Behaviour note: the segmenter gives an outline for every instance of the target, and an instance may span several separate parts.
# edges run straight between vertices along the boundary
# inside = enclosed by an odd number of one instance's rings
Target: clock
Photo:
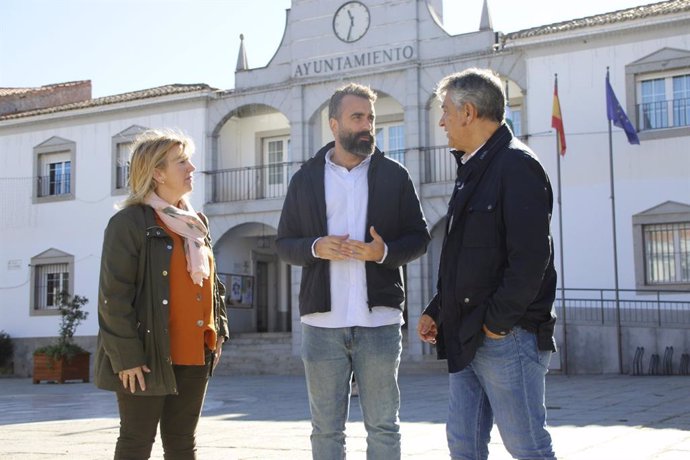
[[[350,1],[340,6],[336,12],[333,19],[333,29],[336,36],[341,40],[347,43],[355,42],[364,36],[368,29],[370,24],[370,14],[368,8],[362,3],[358,1]]]

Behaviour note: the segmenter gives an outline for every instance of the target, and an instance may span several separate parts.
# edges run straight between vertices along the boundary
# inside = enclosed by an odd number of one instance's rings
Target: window
[[[686,126],[690,125],[690,75],[681,75],[672,78],[673,86],[673,118],[677,126]]]
[[[34,156],[36,176],[34,183],[33,199],[35,203],[50,201],[57,201],[73,199],[75,182],[74,171],[76,147],[74,142],[57,137],[53,137],[34,148]]]
[[[690,285],[690,205],[668,201],[656,207],[633,216],[633,228],[635,260],[636,283],[638,287],[651,287],[655,289],[687,289]]]
[[[635,125],[641,140],[683,136],[690,135],[690,50],[663,48],[626,66],[626,86],[625,90],[626,111]]]
[[[138,135],[148,129],[137,125],[133,125],[112,137],[112,154],[111,193],[114,195],[122,195],[127,193],[128,189],[129,172],[131,149],[133,142]]]
[[[506,119],[506,123],[510,126],[513,132],[514,136],[518,137],[522,135],[522,112],[521,107],[512,107],[506,106],[506,111],[505,115]]]
[[[645,280],[647,285],[663,284],[690,283],[690,223],[674,223],[668,224],[643,225],[643,230],[645,257],[646,261]]]
[[[265,198],[270,198],[284,195],[288,182],[288,169],[285,163],[287,158],[290,157],[290,141],[289,136],[280,136],[278,137],[268,137],[262,139],[262,146],[264,167],[264,187],[263,194]]]
[[[128,186],[130,161],[130,153],[131,143],[119,143],[116,148],[115,181],[115,190],[125,190]]]
[[[405,136],[404,125],[401,123],[382,123],[377,125],[376,130],[376,145],[381,150],[389,157],[403,164],[405,159]]]
[[[56,249],[49,249],[31,259],[31,277],[32,281],[31,300],[31,315],[58,314],[58,294],[63,291],[73,292],[73,275],[74,257]]]
[[[47,174],[42,179],[41,184],[43,185],[40,196],[53,195],[60,195],[70,193],[71,172],[71,161],[68,160],[64,161],[58,161],[47,163]]]
[[[640,129],[655,129],[668,127],[668,112],[665,87],[665,78],[655,78],[657,79],[646,80],[641,82],[641,91],[640,118],[642,122]]]

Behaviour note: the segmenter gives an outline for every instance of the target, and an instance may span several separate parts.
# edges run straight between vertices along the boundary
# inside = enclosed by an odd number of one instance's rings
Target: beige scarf
[[[209,251],[205,243],[205,238],[208,233],[207,227],[194,210],[185,196],[181,199],[178,207],[173,206],[158,196],[155,192],[150,192],[145,199],[145,203],[153,208],[164,224],[175,233],[184,238],[185,244],[185,253],[187,261],[187,268],[193,283],[203,287],[203,280],[208,279],[210,274]]]

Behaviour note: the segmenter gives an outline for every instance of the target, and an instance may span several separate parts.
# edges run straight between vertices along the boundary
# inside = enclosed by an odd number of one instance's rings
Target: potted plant
[[[3,330],[0,330],[0,375],[9,375],[13,374],[13,363],[14,345],[11,339],[10,335]]]
[[[77,326],[88,317],[88,312],[83,311],[82,307],[88,303],[88,298],[76,295],[72,296],[65,291],[58,293],[57,299],[61,316],[58,343],[38,348],[34,352],[33,383],[37,384],[41,381],[56,381],[63,384],[66,380],[81,380],[89,383],[89,367],[90,353],[72,341]]]

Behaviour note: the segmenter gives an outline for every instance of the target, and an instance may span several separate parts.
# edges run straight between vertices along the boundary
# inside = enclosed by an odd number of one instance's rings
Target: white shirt
[[[340,261],[329,260],[331,301],[331,311],[301,316],[301,322],[311,326],[329,328],[352,327],[356,326],[367,327],[377,327],[387,325],[404,323],[402,312],[398,308],[378,307],[369,310],[368,303],[365,262],[353,259]],[[332,162],[333,148],[326,155],[326,164],[324,178],[328,235],[342,235],[349,234],[350,239],[364,241],[367,230],[368,188],[368,171],[371,160],[370,155],[350,171]]]

